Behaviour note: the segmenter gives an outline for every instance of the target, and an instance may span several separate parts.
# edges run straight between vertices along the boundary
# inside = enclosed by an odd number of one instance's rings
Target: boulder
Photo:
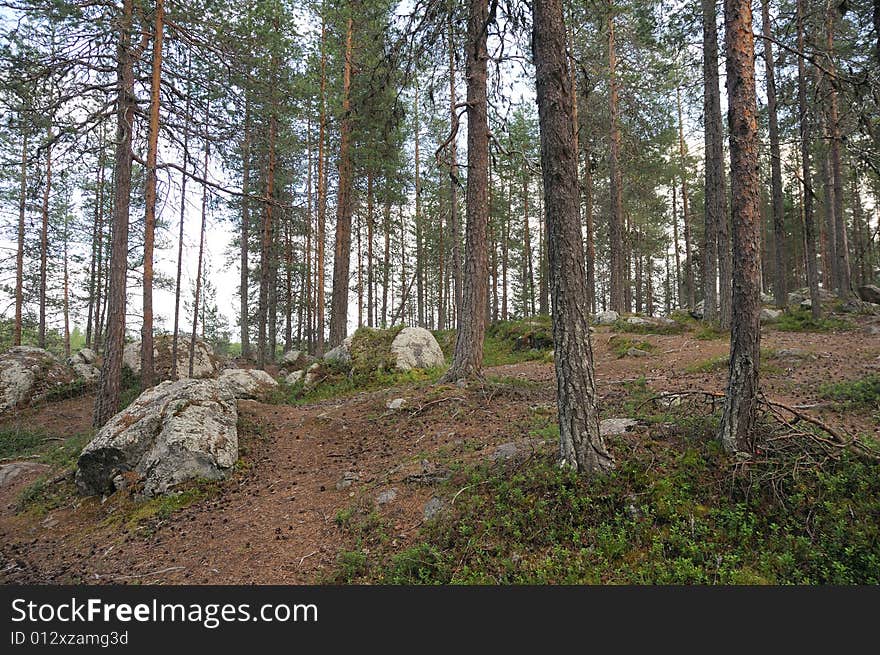
[[[808,287],[804,287],[793,291],[788,294],[788,305],[800,305],[805,308],[810,308],[810,291]],[[820,302],[829,302],[835,300],[835,295],[831,292],[821,287],[819,289],[819,298]]]
[[[880,304],[865,301],[854,298],[851,298],[840,306],[839,311],[846,313],[851,313],[871,315],[880,315]]]
[[[394,339],[391,345],[391,352],[396,358],[396,369],[402,371],[408,371],[416,368],[423,369],[441,367],[445,365],[445,358],[439,345],[432,333],[426,329],[418,327],[407,327],[400,331]]]
[[[43,349],[27,346],[16,346],[8,350],[0,356],[0,413],[24,406],[32,402],[40,400],[55,388],[71,383],[75,378],[72,370],[60,362],[49,352]]]
[[[760,319],[761,323],[774,323],[778,321],[782,315],[782,311],[765,307],[761,309],[760,315]]]
[[[17,479],[23,476],[26,477],[32,474],[36,475],[44,473],[48,471],[50,467],[45,464],[27,461],[14,461],[6,464],[0,465],[0,488],[11,485]]]
[[[225,385],[237,399],[257,399],[264,398],[278,387],[278,382],[267,372],[257,369],[226,369],[220,375],[218,379],[220,383]]]
[[[84,348],[75,353],[71,358],[71,364],[81,363],[84,364],[95,365],[97,361],[97,355],[94,350],[88,348]]]
[[[601,420],[599,428],[601,437],[614,436],[618,436],[630,431],[630,429],[638,425],[637,419],[623,418],[610,418]]]
[[[86,495],[109,494],[126,485],[132,476],[143,483],[143,493],[149,496],[166,493],[179,483],[194,479],[222,479],[230,472],[238,458],[237,413],[235,396],[229,386],[218,380],[185,380],[165,381],[141,394],[128,408],[113,417],[84,449],[78,459],[76,482],[80,491]]]
[[[207,378],[216,377],[220,369],[219,361],[210,345],[198,338],[194,347],[193,378]],[[154,358],[157,377],[161,379],[171,379],[173,343],[171,335],[157,335],[154,339]],[[123,354],[123,366],[131,371],[134,375],[139,376],[141,371],[141,342],[134,342],[125,346]],[[177,379],[184,379],[189,377],[189,339],[180,339],[178,343],[177,368]]]
[[[285,377],[285,383],[291,386],[297,383],[302,379],[305,374],[305,371],[299,370],[291,373]]]
[[[880,288],[875,285],[867,284],[869,285],[863,285],[857,288],[857,293],[860,299],[869,303],[880,304]]]
[[[321,366],[320,364],[316,362],[309,367],[305,372],[304,384],[307,386],[310,386],[316,383],[322,379]]]
[[[100,377],[100,369],[90,364],[75,362],[71,366],[76,376],[84,380],[85,382],[90,384],[98,381]]]
[[[284,354],[281,360],[281,364],[295,370],[303,370],[315,360],[304,351],[300,350],[291,350]]]
[[[346,365],[351,363],[352,359],[351,350],[351,346],[353,338],[352,336],[347,336],[341,344],[335,347],[324,354],[324,358],[326,361],[330,361]],[[309,370],[315,366],[313,365]]]
[[[628,324],[636,326],[645,327],[654,326],[655,322],[652,320],[647,318],[636,316],[628,317],[625,320]]]
[[[597,313],[594,318],[594,322],[599,325],[611,325],[621,318],[617,312],[612,310]]]

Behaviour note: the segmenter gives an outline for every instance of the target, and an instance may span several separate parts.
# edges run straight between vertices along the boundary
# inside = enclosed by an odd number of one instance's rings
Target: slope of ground
[[[0,488],[0,580],[9,582],[72,583],[274,583],[283,584],[357,580],[362,561],[376,547],[387,553],[403,552],[422,541],[426,503],[445,492],[445,480],[476,463],[489,461],[501,444],[520,454],[553,452],[555,435],[555,377],[553,364],[537,360],[490,367],[485,383],[464,388],[418,383],[299,405],[242,402],[240,414],[241,459],[234,476],[222,483],[195,485],[170,498],[140,501],[118,493],[108,499],[75,497],[69,478],[33,484],[37,471]],[[880,337],[860,331],[816,333],[769,330],[764,334],[763,388],[769,397],[805,408],[856,435],[877,436],[877,414],[872,407],[853,409],[828,400],[824,385],[880,374]],[[605,417],[634,409],[628,403],[637,391],[643,396],[667,390],[723,390],[728,342],[722,338],[699,339],[692,333],[662,335],[618,334],[601,327],[594,336],[597,379]],[[66,438],[88,431],[92,398],[85,397],[36,408],[0,427],[7,431],[37,427],[49,438]],[[621,335],[647,350],[647,356],[619,356]],[[614,443],[619,461],[626,460],[626,443]],[[389,400],[405,398],[402,409],[387,409]],[[650,427],[635,433],[635,438],[650,438]]]

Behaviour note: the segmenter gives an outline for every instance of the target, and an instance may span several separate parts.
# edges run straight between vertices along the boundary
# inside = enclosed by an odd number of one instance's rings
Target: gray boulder
[[[335,347],[324,354],[324,360],[342,364],[350,364],[352,360],[351,347],[353,337],[348,335],[341,344]]]
[[[281,360],[281,364],[295,370],[303,370],[315,360],[304,351],[300,350],[291,350],[284,354]]]
[[[607,311],[599,312],[595,315],[594,322],[599,325],[611,325],[621,318],[617,312],[612,310]]]
[[[97,355],[94,350],[88,348],[84,348],[75,353],[71,358],[71,364],[80,363],[84,364],[95,365],[97,360]]]
[[[237,413],[235,396],[229,386],[217,380],[187,380],[167,381],[147,390],[126,409],[115,416],[100,430],[79,456],[76,480],[79,490],[86,495],[109,494],[127,485],[126,474],[133,474],[143,485],[143,493],[149,496],[166,493],[179,483],[194,479],[221,479],[228,475],[238,458]]]
[[[278,382],[265,371],[257,369],[225,369],[217,379],[230,390],[237,399],[257,399],[265,397],[278,387]]]
[[[638,425],[637,419],[623,418],[608,418],[600,421],[600,434],[602,437],[613,436],[618,436],[630,431],[630,429]]]
[[[760,315],[760,319],[761,323],[774,323],[778,321],[782,315],[782,311],[765,307],[761,309]]]
[[[291,373],[285,377],[285,383],[292,386],[301,380],[305,374],[305,371],[299,370]]]
[[[43,349],[27,346],[18,346],[9,349],[0,356],[0,413],[14,409],[42,399],[55,388],[73,382],[75,378],[71,369],[60,362],[49,352]]]
[[[408,371],[415,368],[424,369],[445,366],[445,358],[439,345],[432,333],[426,329],[418,327],[407,327],[400,331],[394,339],[391,345],[391,352],[396,358],[396,368],[401,371]]]
[[[210,345],[198,338],[195,342],[192,378],[209,378],[216,377],[220,371],[219,361]],[[154,356],[156,372],[159,379],[171,379],[173,343],[171,335],[157,335],[154,339]],[[134,375],[139,376],[141,372],[141,342],[134,342],[125,346],[123,354],[123,366],[131,371]],[[181,339],[178,344],[177,363],[177,380],[189,378],[189,339]]]
[[[880,287],[869,284],[858,287],[857,292],[860,299],[866,302],[877,304],[880,304]]]

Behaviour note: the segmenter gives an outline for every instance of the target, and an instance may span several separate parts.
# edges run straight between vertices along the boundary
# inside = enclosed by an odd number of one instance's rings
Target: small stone
[[[380,505],[387,504],[393,502],[396,498],[398,493],[396,488],[391,488],[378,494],[376,498],[376,503]]]
[[[336,485],[336,490],[341,490],[345,489],[349,487],[356,482],[360,480],[360,476],[357,472],[351,471],[346,471]]]
[[[636,348],[630,348],[626,351],[626,355],[630,357],[635,357],[639,358],[648,357],[649,353],[644,350]]]
[[[782,315],[782,311],[774,309],[768,308],[762,308],[760,314],[760,319],[761,323],[774,323],[778,321]]]
[[[402,398],[396,398],[388,401],[386,404],[387,409],[396,411],[402,409],[406,403],[406,399]]]
[[[611,325],[617,321],[620,317],[617,311],[609,310],[608,311],[598,312],[594,317],[594,322],[599,325]]]
[[[423,514],[426,521],[432,520],[439,516],[444,510],[446,506],[445,502],[441,499],[435,496],[430,499],[425,505]]]

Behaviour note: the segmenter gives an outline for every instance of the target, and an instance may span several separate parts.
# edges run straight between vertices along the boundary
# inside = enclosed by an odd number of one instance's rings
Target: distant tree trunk
[[[94,428],[100,428],[117,412],[120,398],[125,327],[129,219],[132,161],[132,129],[134,122],[136,103],[134,92],[134,57],[131,48],[131,35],[133,24],[133,0],[124,0],[117,49],[117,126],[114,181],[115,196],[113,217],[107,315],[107,337],[93,419]]]
[[[461,242],[458,207],[458,190],[457,141],[454,137],[449,144],[450,209],[449,230],[452,242],[452,267],[456,324],[460,315],[462,300],[462,271]],[[457,97],[455,87],[455,44],[453,22],[453,14],[454,0],[449,0],[448,27],[449,83],[450,119],[451,130],[456,130],[459,124],[457,110]]]
[[[802,171],[804,232],[807,278],[810,294],[812,316],[817,319],[821,317],[821,306],[819,297],[816,249],[816,231],[813,210],[813,193],[810,160],[810,152],[812,141],[809,109],[807,105],[806,78],[804,56],[798,56],[798,99],[801,146],[800,150]],[[797,0],[797,48],[800,53],[804,52],[805,37],[804,30],[805,15],[804,10],[804,0]]]
[[[104,238],[104,186],[105,176],[103,154],[103,146],[100,158],[100,166],[98,178],[98,215],[96,277],[95,317],[94,322],[93,347],[95,351],[99,353],[103,338],[103,307],[106,300],[105,286],[107,281],[104,271],[106,265],[104,254],[105,247]],[[105,142],[102,134],[102,147]]]
[[[584,204],[583,219],[586,230],[586,279],[588,298],[588,305],[591,313],[595,314],[597,310],[596,297],[596,267],[594,211],[592,164],[592,148],[591,135],[588,133],[578,140],[584,156],[582,191]],[[583,94],[585,106],[588,100],[588,91],[585,87]]]
[[[502,289],[501,310],[501,320],[508,320],[508,271],[509,249],[509,229],[512,206],[513,180],[508,181],[507,210],[501,228],[501,285]]]
[[[489,0],[470,0],[467,31],[466,59],[468,136],[468,168],[466,202],[466,254],[459,324],[453,361],[443,380],[449,382],[481,376],[488,287],[488,268],[486,238],[489,219],[488,141],[489,137],[487,87],[488,62],[487,33],[489,18]]]
[[[769,10],[769,0],[762,0],[763,51],[765,62],[766,90],[767,94],[771,169],[771,201],[774,238],[774,294],[776,306],[781,309],[787,305],[785,253],[785,223],[780,150],[775,73],[772,42],[772,29]]]
[[[187,172],[189,157],[189,133],[191,117],[191,97],[192,57],[188,53],[187,78],[187,86],[183,135],[183,158],[181,176],[177,262],[175,285],[175,302],[172,344],[171,379],[178,379],[180,305],[182,286],[183,245],[186,210],[186,192],[188,176]],[[246,341],[242,342],[243,354]],[[241,202],[246,202],[244,195]],[[242,320],[246,322],[245,316]]]
[[[731,327],[732,313],[732,295],[733,261],[731,246],[731,221],[728,202],[727,182],[725,172],[722,168],[722,211],[717,228],[718,253],[719,293],[719,305],[718,324],[720,328],[727,329]]]
[[[821,254],[822,268],[822,282],[826,289],[835,289],[839,275],[836,254],[836,231],[834,186],[831,168],[829,147],[831,136],[821,109],[816,112],[818,122],[817,129],[823,146],[818,149],[818,173],[823,185],[823,200],[822,204],[824,223],[818,222],[817,227],[818,249]],[[821,82],[821,77],[817,69],[817,88],[824,86]]]
[[[731,185],[733,204],[733,247],[738,256],[734,259],[733,282],[733,306],[729,378],[720,430],[721,441],[728,452],[753,451],[753,430],[756,422],[759,378],[760,338],[760,230],[757,116],[751,0],[725,0],[727,90],[729,101],[728,119],[730,127]]]
[[[347,334],[347,317],[349,286],[352,204],[351,198],[352,188],[351,134],[352,128],[351,93],[353,19],[349,15],[346,33],[343,78],[342,118],[340,128],[339,183],[337,204],[333,283],[329,342],[332,348],[339,345]]]
[[[326,208],[327,202],[326,193],[325,156],[326,104],[326,35],[325,4],[322,0],[321,21],[321,51],[320,110],[317,173],[318,192],[317,196],[318,206],[317,210],[318,220],[316,239],[317,243],[317,251],[316,330],[317,334],[316,353],[319,357],[324,354],[325,324],[325,253],[326,231]]]
[[[524,161],[522,183],[523,205],[523,278],[522,282],[523,294],[523,316],[535,316],[534,276],[530,229],[529,202],[529,170]]]
[[[614,462],[601,437],[588,320],[586,312],[587,294],[584,275],[584,259],[581,229],[578,213],[579,200],[577,163],[572,116],[572,99],[567,85],[569,81],[561,0],[544,0],[533,4],[534,22],[532,43],[536,72],[546,210],[546,222],[553,309],[553,325],[561,460],[583,473],[593,474],[611,470]]]
[[[206,230],[207,208],[207,184],[203,183],[202,187],[200,237],[197,260],[196,283],[194,298],[192,329],[189,347],[188,377],[193,378],[195,349],[197,337],[197,326],[201,300],[204,242]],[[209,128],[210,102],[206,108],[204,136],[205,140],[203,170],[204,179],[207,180],[210,151]]]
[[[390,189],[386,189],[386,195],[384,203],[383,221],[384,241],[383,261],[382,300],[382,317],[381,324],[383,328],[387,328],[389,286],[390,280],[390,272],[391,220],[391,198]],[[386,179],[386,186],[389,184]]]
[[[539,313],[542,315],[549,315],[548,263],[547,258],[546,231],[546,225],[542,222],[541,228],[539,232]],[[543,199],[543,194],[541,189],[539,189],[538,204],[538,208],[537,212],[538,216],[544,216]]]
[[[681,168],[682,217],[683,223],[683,233],[685,244],[685,282],[687,297],[688,307],[692,312],[695,307],[695,283],[693,253],[690,227],[689,202],[687,184],[687,175],[686,160],[687,152],[683,132],[682,108],[681,107],[680,87],[676,89],[677,94],[679,149]],[[708,309],[704,302],[704,312]]]
[[[835,287],[839,296],[845,297],[851,294],[851,276],[849,258],[849,253],[843,197],[843,177],[840,147],[841,135],[838,102],[836,71],[834,60],[834,22],[837,4],[828,1],[826,12],[826,43],[827,67],[829,72],[828,123],[829,121],[831,170],[833,178],[835,227],[835,258],[837,262],[837,277]]]
[[[724,165],[723,138],[718,66],[718,44],[715,0],[702,0],[704,96],[705,140],[705,221],[703,260],[704,319],[709,323],[717,320],[717,289],[716,285],[718,257],[717,248],[717,226],[723,217],[723,197],[724,191],[722,178]]]
[[[22,342],[23,285],[24,242],[25,234],[25,225],[27,198],[27,170],[28,132],[24,130],[22,142],[20,178],[19,214],[17,238],[15,304],[15,317],[13,331],[13,346],[20,346]]]
[[[672,189],[672,207],[673,229],[673,238],[675,265],[675,295],[679,307],[681,307],[681,291],[682,287],[681,274],[680,249],[678,224],[677,201],[677,186],[673,180]]]
[[[374,256],[373,248],[374,244],[374,205],[373,182],[373,175],[372,170],[367,173],[367,327],[374,327],[375,322]]]
[[[622,178],[620,162],[621,137],[619,127],[619,113],[618,84],[616,74],[617,59],[616,54],[614,22],[614,10],[612,0],[608,0],[608,23],[610,132],[609,168],[610,174],[610,204],[609,222],[610,238],[610,309],[619,313],[625,311],[624,285],[626,260],[623,233],[623,209]],[[551,200],[547,198],[548,205]]]
[[[258,335],[258,364],[260,368],[265,367],[266,363],[274,358],[274,352],[269,353],[268,334],[269,321],[273,319],[270,310],[270,287],[274,288],[275,284],[272,275],[273,266],[272,261],[273,214],[274,198],[275,167],[276,161],[275,144],[277,132],[277,117],[273,114],[269,117],[268,157],[266,181],[266,199],[264,203],[264,218],[261,233],[261,248]]]
[[[241,351],[243,359],[250,359],[249,326],[249,249],[250,227],[250,160],[251,138],[251,111],[249,95],[245,100],[244,129],[244,135],[242,147],[242,187],[241,210],[240,253],[240,329]]]
[[[421,211],[421,191],[420,154],[419,89],[417,79],[415,85],[414,112],[414,161],[415,213],[414,217],[416,246],[416,261],[415,265],[417,308],[417,320],[420,327],[425,327],[425,317],[424,296],[425,292],[423,278],[424,263],[423,240],[423,231]]]
[[[313,269],[313,253],[312,249],[313,229],[313,200],[312,191],[313,185],[312,180],[313,162],[311,114],[308,114],[306,139],[307,143],[307,176],[306,187],[307,209],[306,245],[305,288],[306,338],[308,353],[314,353],[314,341],[313,308],[314,304],[312,283]]]
[[[65,214],[64,221],[63,248],[63,310],[64,332],[64,347],[65,357],[69,358],[71,354],[70,327],[69,288],[68,251],[69,233],[68,216]]]
[[[49,206],[51,189],[52,167],[52,135],[50,127],[47,141],[45,179],[42,210],[42,217],[40,245],[40,275],[38,344],[40,348],[46,348],[46,320],[47,286],[48,244]]]
[[[285,306],[285,325],[284,344],[283,349],[285,353],[292,349],[293,307],[293,250],[290,221],[289,220],[284,223],[284,258],[285,296],[284,300]]]
[[[157,165],[162,57],[163,37],[164,0],[156,0],[154,25],[151,82],[148,146],[146,173],[145,200],[146,208],[144,230],[144,262],[142,296],[143,319],[141,337],[141,367],[142,383],[144,388],[152,387],[155,382],[155,369],[153,347],[153,268],[155,229],[156,225]]]

